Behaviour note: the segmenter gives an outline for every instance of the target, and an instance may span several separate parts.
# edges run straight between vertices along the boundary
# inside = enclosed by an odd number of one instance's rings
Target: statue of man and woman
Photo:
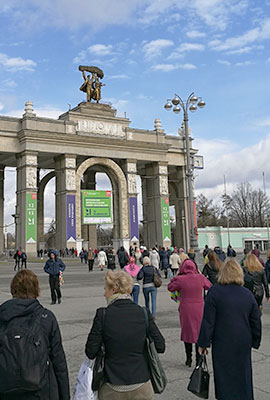
[[[106,85],[102,84],[99,80],[99,78],[96,72],[91,72],[91,74],[86,77],[85,72],[83,69],[82,73],[84,81],[80,88],[81,91],[86,92],[87,96],[87,102],[91,102],[91,99],[95,100],[98,104],[101,98],[101,87]]]

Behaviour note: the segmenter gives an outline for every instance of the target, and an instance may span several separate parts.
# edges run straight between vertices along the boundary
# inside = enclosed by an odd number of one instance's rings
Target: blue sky
[[[205,100],[206,108],[190,115],[190,125],[196,146],[205,158],[205,170],[199,172],[196,181],[196,190],[217,199],[223,191],[223,173],[227,176],[229,192],[240,182],[248,179],[256,188],[262,185],[261,178],[262,170],[266,173],[267,187],[270,187],[269,139],[270,127],[269,90],[270,82],[270,0],[112,0],[42,0],[12,0],[0,2],[0,113],[17,116],[22,115],[25,101],[32,100],[37,115],[56,117],[68,109],[68,104],[75,106],[84,99],[84,94],[78,90],[83,81],[77,65],[96,65],[104,70],[103,100],[111,102],[121,116],[125,111],[132,127],[153,129],[154,118],[160,118],[166,133],[176,134],[183,118],[163,109],[166,99],[177,93],[185,100],[192,91]]]

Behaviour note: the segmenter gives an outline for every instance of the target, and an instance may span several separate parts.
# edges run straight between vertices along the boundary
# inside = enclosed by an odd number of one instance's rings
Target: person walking
[[[108,265],[108,269],[114,270],[116,267],[115,256],[115,252],[114,248],[111,248],[108,253],[107,256]]]
[[[137,276],[140,270],[140,268],[135,262],[135,258],[133,257],[131,257],[128,264],[124,267],[124,270],[132,277],[133,281],[133,288],[131,294],[132,297],[134,302],[137,304],[138,304],[139,295],[140,289],[140,285],[137,279]]]
[[[218,283],[209,289],[205,302],[204,313],[198,340],[199,349],[199,353],[207,354],[207,348],[212,347],[212,354],[214,374],[215,394],[217,400],[254,400],[252,378],[252,369],[251,352],[252,348],[258,349],[261,341],[261,320],[257,304],[251,292],[244,287],[243,271],[239,264],[233,259],[229,259],[221,266],[218,277]]]
[[[49,258],[46,262],[45,266],[44,267],[44,271],[49,274],[49,282],[51,293],[51,305],[56,304],[56,299],[58,300],[58,304],[62,303],[61,302],[61,296],[62,298],[60,287],[60,279],[59,281],[60,272],[63,272],[65,269],[65,265],[61,259],[57,257],[57,256],[53,250],[49,252]]]
[[[152,266],[158,269],[159,269],[160,257],[155,247],[154,246],[150,252],[150,262]]]
[[[84,255],[84,261],[86,265],[88,262],[88,252],[85,248],[84,252],[83,257]]]
[[[198,272],[194,261],[187,259],[181,264],[180,271],[180,275],[173,277],[168,285],[169,292],[180,291],[181,300],[179,307],[179,314],[181,330],[181,335],[180,340],[184,342],[186,355],[186,360],[185,364],[190,368],[192,364],[192,351],[193,343],[195,343],[196,359],[196,365],[200,357],[199,356],[197,343],[203,314],[204,304],[203,293],[203,289],[208,290],[211,286],[210,281],[203,275]]]
[[[262,302],[265,292],[266,299],[268,303],[269,299],[269,288],[266,276],[265,271],[258,258],[253,254],[249,254],[244,262],[244,273],[249,275],[252,279],[253,288],[253,292],[255,299],[257,303],[260,308],[262,307]]]
[[[121,246],[120,249],[118,249],[117,253],[118,259],[120,266],[121,270],[122,269],[128,264],[129,260],[128,254],[127,253],[123,246]]]
[[[25,269],[16,273],[11,282],[10,288],[13,299],[8,300],[1,304],[0,309],[0,339],[1,343],[0,362],[1,366],[0,383],[1,392],[0,397],[1,400],[70,400],[68,370],[59,327],[55,315],[49,310],[45,308],[39,303],[38,299],[40,292],[39,282],[37,277],[30,269]],[[9,346],[14,339],[11,334],[12,330],[17,333],[17,343],[21,333],[21,341],[23,341],[25,335],[33,333],[39,336],[39,363],[35,365],[35,369],[31,370],[34,362],[33,355],[36,351],[31,341],[26,341],[24,347],[20,349],[23,351],[23,357],[19,356],[18,352],[12,354],[12,351],[16,351],[16,345]],[[45,370],[45,374],[40,374],[40,382],[38,383],[41,387],[35,390],[27,391],[25,387],[28,378],[32,387],[34,381],[33,376],[37,378],[37,373]],[[2,388],[11,382],[14,373],[14,387],[10,393],[3,393]],[[4,344],[7,340],[7,334],[11,335],[8,347],[7,349]],[[16,383],[23,381],[24,387],[16,387]],[[23,368],[25,373],[16,374]],[[12,360],[12,365],[8,364],[7,360]],[[7,351],[5,358],[5,347]],[[15,390],[20,388],[20,392]]]
[[[218,257],[222,262],[224,262],[226,258],[226,254],[225,253],[220,247],[221,246],[217,246],[213,248],[215,249],[214,250]]]
[[[83,263],[84,257],[84,249],[82,249],[79,254],[79,255],[81,262],[82,263]]]
[[[210,251],[208,254],[208,263],[206,264],[205,265],[202,271],[202,274],[208,278],[208,279],[212,284],[213,285],[217,283],[217,279],[219,270],[223,263],[220,260],[214,251]]]
[[[98,265],[101,271],[103,271],[105,266],[107,262],[107,257],[105,252],[103,248],[102,247],[98,253]]]
[[[144,310],[132,301],[130,294],[133,284],[131,276],[124,271],[120,270],[113,271],[109,270],[105,276],[105,280],[104,295],[108,304],[107,308],[99,308],[96,313],[92,327],[87,339],[85,350],[86,355],[89,359],[93,359],[98,355],[102,343],[104,343],[105,349],[105,369],[104,383],[98,392],[98,400],[154,400],[154,393],[150,379],[150,375],[146,351],[146,323]],[[157,352],[164,353],[165,349],[165,341],[161,333],[155,323],[151,314],[147,310],[149,322],[149,335],[153,341]]]
[[[89,272],[92,271],[93,271],[94,257],[94,252],[92,248],[89,248],[88,255],[88,268]]]
[[[179,257],[177,249],[174,249],[174,251],[170,257],[170,259],[169,264],[170,262],[172,272],[174,276],[176,275],[181,263],[180,257]]]
[[[26,250],[22,250],[21,255],[21,270],[23,267],[23,265],[26,270],[27,266],[27,255],[25,251]]]
[[[265,264],[265,272],[268,284],[270,283],[270,249],[268,249],[267,254],[267,260]]]
[[[16,250],[16,251],[13,257],[15,261],[14,270],[15,272],[16,270],[17,267],[17,270],[20,270],[20,266],[21,254],[19,250]]]
[[[170,256],[167,250],[165,250],[165,247],[162,247],[160,253],[159,252],[160,258],[160,266],[162,271],[163,269],[164,273],[164,277],[167,278],[168,274],[168,269],[170,265]]]
[[[154,275],[155,273],[159,275],[160,277],[160,272],[152,266],[150,262],[150,258],[145,256],[143,259],[143,266],[139,272],[137,276],[138,281],[143,279],[143,292],[145,300],[145,306],[150,309],[150,295],[151,297],[152,315],[154,319],[155,317],[156,312],[157,294],[157,287],[155,287],[154,282]]]
[[[140,266],[141,266],[140,260],[141,256],[141,252],[139,247],[136,247],[135,250],[135,256],[136,264]]]

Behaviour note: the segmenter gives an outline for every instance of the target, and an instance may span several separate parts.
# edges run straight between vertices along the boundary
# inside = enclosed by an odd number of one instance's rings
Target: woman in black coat
[[[8,329],[12,329],[16,330],[17,336],[25,334],[26,330],[31,330],[40,336],[38,340],[35,344],[43,341],[44,344],[40,343],[40,349],[48,348],[44,356],[40,352],[39,365],[42,365],[41,360],[46,361],[46,371],[40,382],[41,390],[33,391],[24,391],[17,394],[15,390],[17,386],[14,378],[14,393],[4,394],[0,392],[0,400],[70,400],[68,371],[59,328],[57,321],[53,313],[49,310],[44,308],[37,299],[39,295],[39,282],[37,277],[31,270],[25,269],[18,272],[13,279],[11,283],[11,293],[14,298],[5,302],[0,306],[0,342],[2,341],[4,333]],[[24,348],[24,356],[23,361],[16,361],[19,369],[23,364],[26,370],[31,371],[29,363],[33,363],[33,351],[31,347],[31,341]],[[2,356],[3,351],[2,349],[0,372],[0,388],[5,387],[5,369]],[[38,334],[32,324],[35,319],[40,326]],[[35,370],[32,370],[31,377],[32,381]]]
[[[230,259],[221,267],[218,279],[218,283],[210,288],[206,298],[203,318],[198,341],[199,348],[199,352],[207,354],[207,348],[212,346],[212,353],[216,399],[221,400],[254,400],[253,391],[251,357],[251,348],[259,349],[261,338],[261,321],[258,306],[251,292],[247,289],[243,287],[243,271],[238,263],[234,260]]]
[[[244,262],[244,273],[248,275],[252,279],[253,293],[257,302],[258,306],[261,307],[263,298],[265,292],[266,299],[269,301],[269,289],[265,271],[264,267],[261,264],[258,258],[253,254],[249,254]]]
[[[222,262],[218,257],[214,251],[210,251],[208,254],[208,263],[206,264],[205,265],[202,271],[202,274],[205,275],[212,284],[213,285],[217,283],[218,272],[221,266],[222,266]]]
[[[146,335],[146,321],[143,309],[132,301],[130,295],[133,285],[133,281],[130,275],[123,271],[119,270],[113,271],[109,270],[105,276],[105,289],[104,294],[108,303],[108,307],[98,309],[90,332],[86,344],[85,351],[88,358],[94,359],[98,353],[103,342],[105,346],[105,381],[98,394],[99,400],[117,400],[121,399],[146,400],[153,400],[153,390],[150,379],[150,375],[145,353]],[[165,341],[148,310],[149,328],[149,334],[152,338],[155,344],[156,350],[162,354],[165,350]]]

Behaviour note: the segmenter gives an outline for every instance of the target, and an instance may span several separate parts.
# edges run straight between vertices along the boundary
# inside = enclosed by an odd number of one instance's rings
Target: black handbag
[[[104,382],[104,376],[105,356],[105,347],[103,342],[102,341],[101,347],[96,357],[93,369],[93,375],[91,387],[93,392],[97,391],[100,389]],[[106,308],[102,308],[102,332],[104,329],[104,323],[106,312]]]
[[[153,341],[149,334],[149,321],[147,309],[144,306],[143,308],[146,324],[146,345],[148,361],[148,365],[150,372],[150,377],[154,392],[160,395],[164,390],[167,384],[167,378],[164,370],[162,366]]]
[[[205,355],[201,355],[198,365],[195,368],[191,375],[189,384],[187,388],[187,390],[191,392],[198,397],[205,399],[209,399],[209,381],[210,377],[206,360],[206,356]]]

